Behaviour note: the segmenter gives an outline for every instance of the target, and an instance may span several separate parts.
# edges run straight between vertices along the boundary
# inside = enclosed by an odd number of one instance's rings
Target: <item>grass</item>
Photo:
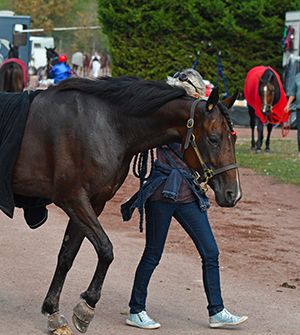
[[[250,150],[250,143],[249,139],[238,139],[236,146],[236,155],[239,166],[253,169],[263,175],[271,176],[278,181],[291,184],[298,185],[300,186],[300,156],[298,155],[297,144],[297,139],[285,139],[285,140],[273,138],[271,141],[271,152],[267,153],[263,151],[259,154],[256,153]]]

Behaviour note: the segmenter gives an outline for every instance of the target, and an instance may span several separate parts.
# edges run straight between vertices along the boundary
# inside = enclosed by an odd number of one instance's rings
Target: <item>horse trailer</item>
[[[30,16],[24,16],[14,15],[14,12],[10,11],[0,11],[0,58],[7,59],[9,51],[11,46],[18,47],[19,58],[22,59],[28,66],[31,56],[31,49],[29,37],[29,32],[22,32],[30,29],[31,20]]]

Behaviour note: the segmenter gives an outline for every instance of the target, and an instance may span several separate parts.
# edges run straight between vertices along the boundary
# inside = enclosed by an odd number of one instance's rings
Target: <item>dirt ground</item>
[[[128,311],[128,302],[135,269],[143,250],[144,234],[138,231],[138,214],[128,223],[122,223],[119,207],[137,188],[137,180],[130,174],[113,200],[108,203],[100,219],[114,245],[115,259],[108,273],[94,319],[87,334],[96,335],[132,335],[150,332],[154,335],[239,334],[259,334],[300,335],[300,231],[299,227],[300,209],[300,187],[276,183],[271,177],[263,177],[249,169],[240,168],[240,173],[243,195],[242,199],[235,208],[220,208],[215,204],[213,192],[209,190],[209,195],[212,205],[209,211],[209,217],[221,252],[220,261],[223,298],[227,308],[233,312],[249,315],[248,322],[236,329],[224,330],[212,330],[208,328],[206,302],[203,289],[200,260],[191,242],[179,225],[174,220],[166,245],[166,250],[160,265],[154,275],[149,288],[148,311],[150,315],[162,324],[161,330],[145,331],[126,326],[124,322]],[[66,215],[56,207],[49,205],[49,218],[46,224],[35,231],[29,229],[24,222],[21,211],[16,209],[15,218],[11,220],[1,213],[0,238],[0,334],[7,335],[23,334],[28,335],[46,334],[46,318],[40,314],[40,307],[47,291],[54,271],[57,257],[67,220]],[[72,308],[78,303],[79,294],[89,285],[96,263],[96,254],[88,242],[84,243],[67,278],[61,298],[61,311],[71,321]],[[238,129],[239,137],[248,136],[250,129]],[[272,137],[279,136],[279,130],[275,130]],[[295,137],[295,131],[291,131],[290,136]]]

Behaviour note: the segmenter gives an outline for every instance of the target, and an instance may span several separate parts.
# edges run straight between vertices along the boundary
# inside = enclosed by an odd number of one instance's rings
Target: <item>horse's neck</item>
[[[133,140],[129,145],[132,149],[134,154],[145,151],[145,150],[156,147],[160,145],[176,142],[180,143],[185,133],[186,135],[186,123],[189,117],[190,109],[192,101],[179,99],[178,100],[174,100],[166,104],[153,114],[146,117],[141,120],[141,118],[137,118],[132,122],[131,126],[133,130]]]

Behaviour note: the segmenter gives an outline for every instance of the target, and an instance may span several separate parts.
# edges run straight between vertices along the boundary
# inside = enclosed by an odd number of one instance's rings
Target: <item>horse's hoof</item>
[[[268,148],[266,148],[265,151],[266,153],[270,153],[270,149]]]
[[[87,331],[88,327],[94,316],[95,311],[92,307],[87,304],[85,300],[81,300],[73,310],[74,315],[73,313],[72,319],[73,323],[77,330],[81,332],[81,333],[85,333]]]
[[[256,149],[256,153],[261,153],[261,149]]]
[[[65,317],[58,312],[57,312],[48,316],[48,330],[51,335],[74,335],[72,330],[71,329],[68,325],[68,323]]]
[[[52,335],[74,335],[74,334],[70,327],[67,325],[68,326],[64,326],[59,328],[55,330],[50,333]]]

